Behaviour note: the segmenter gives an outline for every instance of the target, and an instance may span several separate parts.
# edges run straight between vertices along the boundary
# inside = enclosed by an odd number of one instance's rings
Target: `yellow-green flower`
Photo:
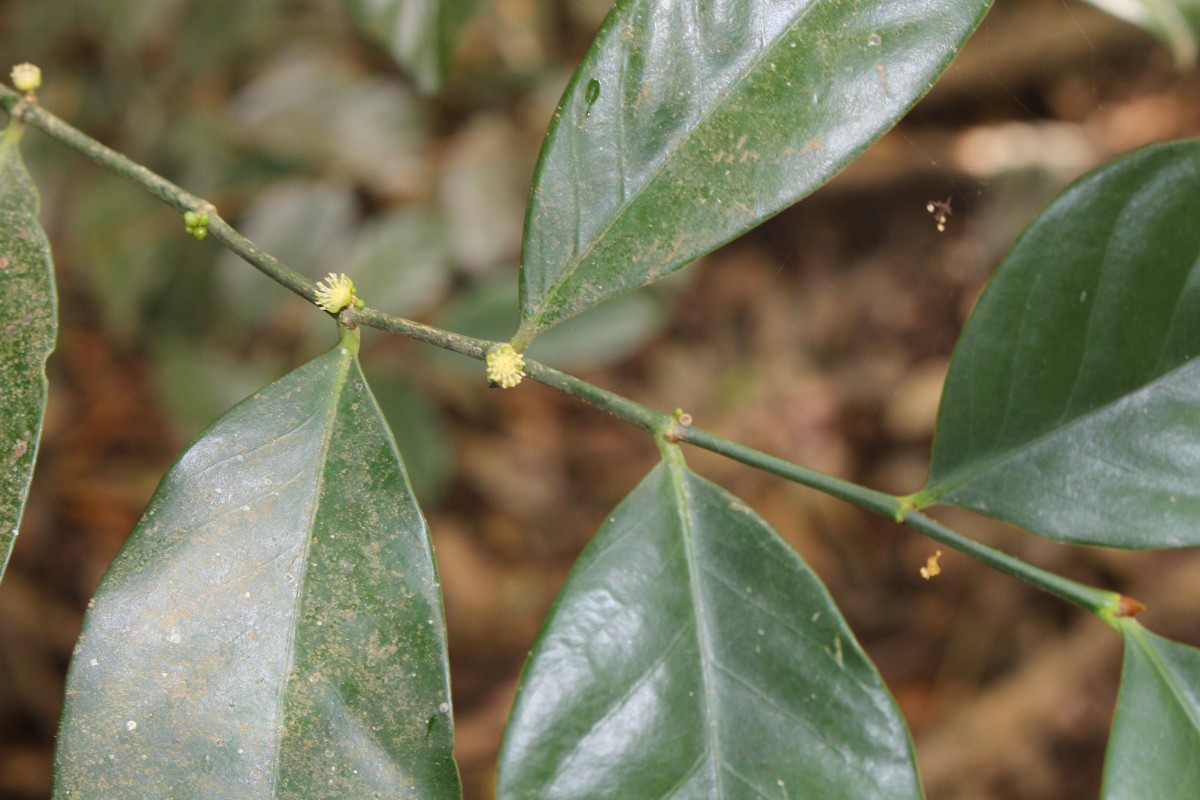
[[[21,92],[32,92],[41,86],[41,69],[32,63],[22,63],[13,67],[10,74],[14,87]]]
[[[337,274],[330,272],[327,277],[326,282],[317,282],[316,305],[330,313],[337,313],[354,302],[356,290],[353,281],[344,274]]]
[[[491,385],[502,388],[512,388],[520,383],[524,375],[524,358],[509,344],[505,343],[498,346],[489,351],[486,356],[487,378]]]

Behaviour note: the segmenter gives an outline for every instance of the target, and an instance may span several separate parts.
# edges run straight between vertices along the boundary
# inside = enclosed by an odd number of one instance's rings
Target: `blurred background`
[[[891,493],[915,491],[923,483],[940,388],[954,341],[979,290],[1012,239],[1066,182],[1115,155],[1152,141],[1200,134],[1200,81],[1149,35],[1074,0],[1002,0],[929,97],[865,156],[809,199],[659,285],[603,305],[540,339],[534,356],[663,411],[683,406],[704,429]],[[342,0],[0,0],[0,65],[34,61],[46,76],[39,102],[78,127],[212,202],[251,239],[310,277],[347,271],[371,306],[473,335],[504,339],[513,331],[523,207],[542,134],[565,83],[610,5],[606,0],[484,0],[464,29],[444,91],[426,98]],[[211,242],[185,236],[179,214],[34,131],[22,145],[43,193],[43,218],[57,259],[62,329],[54,357],[45,438],[22,531],[0,591],[0,800],[48,798],[53,744],[67,664],[87,600],[174,456],[225,408],[333,344],[333,323]],[[697,450],[688,462],[759,510],[822,576],[901,705],[911,726],[930,799],[1095,797],[1120,667],[1120,640],[1098,621],[949,552],[935,581],[917,574],[935,547],[906,530],[828,498]],[[557,587],[602,519],[657,460],[650,438],[543,386],[488,392],[479,362],[367,330],[363,360],[433,528],[449,623],[460,766],[469,800],[491,798],[496,750],[523,659]],[[1138,554],[1060,546],[963,512],[937,515],[965,532],[1044,567],[1135,596],[1150,607],[1141,619],[1159,633],[1200,645],[1200,561],[1192,551]],[[926,207],[935,200],[951,207],[943,233]]]

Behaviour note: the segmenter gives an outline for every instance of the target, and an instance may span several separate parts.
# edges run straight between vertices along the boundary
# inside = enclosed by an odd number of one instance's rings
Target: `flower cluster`
[[[40,68],[30,63],[22,63],[13,67],[10,74],[14,87],[19,91],[28,93],[33,92],[40,87],[42,80]]]
[[[210,221],[210,215],[206,212],[202,212],[186,211],[183,216],[185,225],[185,231],[199,240],[204,238],[207,234],[207,227]]]
[[[337,313],[353,303],[357,309],[362,307],[362,301],[356,299],[356,289],[352,280],[344,274],[338,274],[331,272],[324,281],[317,283],[316,304],[324,310],[330,313]]]
[[[516,351],[511,344],[504,343],[489,351],[486,356],[487,378],[490,385],[501,388],[512,388],[519,384],[524,376],[525,363],[521,354]]]

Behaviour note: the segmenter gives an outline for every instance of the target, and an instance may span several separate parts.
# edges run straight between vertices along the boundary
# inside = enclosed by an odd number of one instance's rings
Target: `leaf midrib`
[[[45,279],[45,302],[49,312],[37,327],[24,326],[30,345],[29,352],[37,354],[38,368],[36,380],[28,381],[25,388],[39,392],[36,403],[40,406],[29,418],[35,429],[30,431],[26,455],[28,459],[23,465],[12,464],[6,482],[15,474],[15,481],[7,488],[16,490],[0,506],[0,571],[0,580],[4,576],[23,519],[33,472],[38,460],[49,387],[46,366],[56,344],[58,311],[57,293],[54,280],[53,263],[48,239],[39,221],[40,195],[20,153],[19,143],[24,125],[11,119],[0,137],[0,215],[5,227],[27,231],[33,234],[26,247],[36,252],[38,263],[25,272],[7,275],[2,283],[23,280],[26,276],[35,281]],[[19,375],[10,379],[8,389],[12,391],[12,382],[29,376]],[[44,270],[44,275],[33,275],[37,270]]]
[[[720,738],[712,722],[717,704],[715,686],[716,680],[712,672],[712,636],[708,629],[705,596],[699,580],[699,561],[695,551],[694,532],[686,484],[687,480],[686,468],[682,462],[682,456],[676,449],[667,456],[667,460],[672,491],[674,495],[687,570],[689,591],[695,613],[695,627],[705,705],[704,726],[706,743],[711,759],[710,769],[714,770],[713,784],[719,798],[724,796],[717,766],[723,762]]]
[[[1075,416],[1033,437],[998,451],[993,455],[978,461],[974,467],[956,468],[934,486],[928,485],[915,495],[918,510],[938,503],[949,493],[1025,452],[1036,448],[1045,441],[1108,411],[1119,405],[1132,395],[1153,389],[1156,385],[1166,382],[1174,375],[1192,367],[1197,361],[1193,359],[1173,369],[1161,374],[1141,385],[1087,412]]]
[[[336,414],[354,355],[340,343],[331,353],[337,360],[326,407],[326,422],[319,451],[314,491],[306,525],[297,579],[296,597],[290,622],[283,661],[284,670],[277,697],[277,724],[272,752],[273,757],[270,796],[278,797],[284,739],[286,701],[290,679],[292,675],[297,632],[303,617],[304,588],[309,562],[308,556],[312,545],[311,532],[320,509],[320,500],[323,494],[328,457],[336,425]]]

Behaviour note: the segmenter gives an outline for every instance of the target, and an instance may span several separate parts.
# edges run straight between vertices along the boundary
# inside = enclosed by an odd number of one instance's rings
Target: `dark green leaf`
[[[921,0],[899,3],[892,0],[743,0],[732,2],[622,0],[607,19],[561,101],[544,144],[529,204],[521,279],[521,325],[513,343],[523,347],[542,330],[606,298],[659,279],[768,218],[820,186],[891,126],[929,87],[985,13],[989,0]]]
[[[394,369],[377,369],[371,371],[371,384],[379,405],[405,458],[414,492],[420,502],[427,508],[440,499],[453,473],[453,445],[441,411],[419,387],[398,377]]]
[[[1195,66],[1197,55],[1197,39],[1200,34],[1200,0],[1086,0],[1092,4],[1157,36],[1170,50],[1178,67],[1182,69],[1190,69]]]
[[[1150,147],[1098,169],[1066,190],[1025,232],[997,270],[968,322],[952,360],[940,408],[930,479],[914,499],[920,507],[941,501],[971,508],[1057,539],[1122,547],[1164,547],[1200,544],[1200,361],[1200,224],[1200,140]]]
[[[499,759],[499,800],[654,800],[660,798],[852,798],[921,798],[908,733],[892,699],[815,574],[756,514],[728,493],[688,471],[674,451],[617,508],[582,555],[557,600],[527,666]]]
[[[1104,800],[1143,798],[1191,800],[1200,786],[1200,650],[1153,635],[1131,619],[1123,622],[1125,660],[1117,706],[1106,760],[1103,793]]]
[[[392,59],[411,76],[418,89],[427,94],[434,93],[442,86],[460,33],[474,12],[478,0],[349,0],[349,5],[354,19],[362,31],[387,50]]]
[[[47,239],[38,222],[39,198],[34,184],[21,159],[19,149],[20,127],[13,121],[4,132],[0,147],[0,374],[4,385],[0,393],[0,574],[2,578],[22,518],[41,435],[47,390],[45,364],[55,344],[57,324],[56,297],[52,261]]]
[[[429,539],[395,446],[358,366],[355,341],[347,338],[335,349],[283,378],[231,410],[194,443],[165,477],[146,513],[100,585],[73,659],[56,761],[55,798],[409,798],[431,800],[460,797],[454,761],[443,615]]]

